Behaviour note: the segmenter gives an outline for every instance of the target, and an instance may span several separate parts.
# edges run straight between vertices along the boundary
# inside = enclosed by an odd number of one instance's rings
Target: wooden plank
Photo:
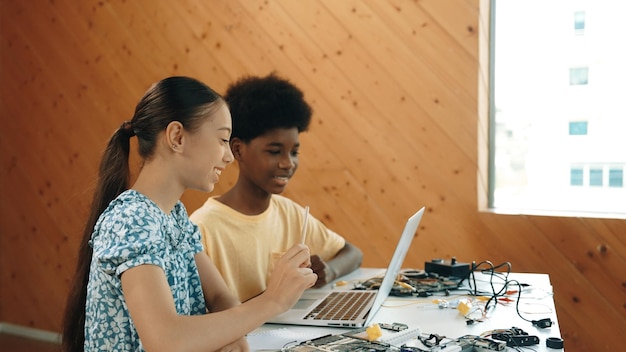
[[[460,1],[456,0],[441,0],[439,1],[419,1],[418,5],[432,17],[441,27],[446,29],[459,45],[474,57],[478,57],[477,48],[471,37],[475,36],[478,30],[475,21],[469,19],[477,19],[479,10],[479,0]]]
[[[2,321],[13,321],[28,326],[34,326],[55,331],[59,330],[59,321],[67,291],[67,281],[59,277],[58,273],[67,270],[66,265],[73,265],[73,262],[62,262],[58,258],[72,258],[74,253],[69,254],[66,246],[67,238],[62,236],[55,236],[52,230],[56,229],[58,220],[49,215],[49,205],[42,203],[38,194],[34,192],[3,192],[3,200],[0,204],[3,230],[1,238],[2,258],[2,268],[3,302],[12,302],[3,306]],[[31,176],[23,171],[23,165],[6,165],[3,157],[3,181],[10,185],[25,185],[25,190],[38,188],[30,182]],[[12,148],[5,139],[1,139],[0,148],[7,153],[13,153]]]
[[[380,87],[374,90],[378,99],[388,99],[398,101],[399,97],[405,96],[416,101],[434,122],[440,125],[441,129],[460,145],[475,145],[475,126],[471,125],[466,127],[459,121],[472,121],[467,119],[453,120],[440,117],[445,116],[463,116],[476,114],[473,105],[455,104],[459,97],[453,93],[453,89],[434,74],[430,67],[422,63],[422,59],[417,55],[411,55],[404,60],[396,59],[403,57],[402,53],[396,51],[394,46],[384,47],[385,51],[381,52],[380,43],[393,42],[396,35],[388,34],[384,37],[376,37],[376,33],[381,32],[385,33],[385,27],[376,24],[377,15],[364,5],[342,1],[338,2],[326,3],[330,11],[345,18],[353,17],[353,20],[343,22],[347,30],[354,35],[354,41],[358,44],[350,47],[351,50],[335,58],[336,61],[353,60],[351,64],[343,64],[349,74],[353,69],[362,72],[372,71],[376,68],[373,63],[369,63],[368,55],[376,56],[372,61],[377,62],[381,67],[381,73],[374,72],[370,75],[364,75],[353,72],[350,76],[355,86],[366,87],[375,79],[374,84],[380,82]],[[414,84],[422,81],[429,82],[428,86]],[[401,93],[396,92],[398,86],[404,88]],[[358,50],[361,45],[365,47],[362,53]],[[467,101],[466,104],[475,104],[475,102]],[[368,63],[361,67],[360,62]],[[382,86],[387,81],[389,86]],[[372,92],[371,88],[366,92]]]
[[[546,237],[574,266],[578,272],[584,276],[589,282],[590,288],[603,292],[602,297],[613,307],[622,307],[619,311],[622,316],[626,318],[626,310],[624,298],[626,291],[624,284],[624,273],[626,273],[626,260],[618,255],[612,255],[612,249],[604,244],[599,233],[592,231],[590,227],[581,226],[582,221],[563,220],[559,218],[539,217],[532,217],[531,221]],[[605,268],[612,268],[610,271]]]

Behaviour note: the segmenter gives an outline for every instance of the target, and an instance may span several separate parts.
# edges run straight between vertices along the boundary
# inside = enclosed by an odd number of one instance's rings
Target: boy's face
[[[279,128],[271,130],[260,136],[253,139],[248,143],[241,143],[237,146],[236,157],[239,162],[240,173],[240,177],[244,177],[249,183],[270,194],[281,194],[285,189],[288,182],[295,172],[298,166],[298,156],[300,144],[298,130],[295,128]]]

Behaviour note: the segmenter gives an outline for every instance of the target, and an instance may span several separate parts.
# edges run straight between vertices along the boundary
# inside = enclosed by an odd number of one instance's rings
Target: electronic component
[[[381,323],[379,324],[382,329],[398,332],[401,331],[408,329],[408,325],[394,322],[393,324],[383,323]]]
[[[461,352],[475,352],[504,351],[506,347],[506,343],[489,339],[474,335],[465,335],[456,340],[457,342],[462,349]]]
[[[427,277],[426,272],[423,270],[408,269],[400,272],[400,274],[408,278],[413,279],[423,279]]]
[[[416,295],[422,297],[427,297],[436,292],[444,292],[448,294],[450,289],[451,290],[457,289],[461,284],[463,279],[455,277],[435,277],[413,278],[401,274],[397,276],[390,293],[391,296],[407,296]],[[379,289],[382,279],[383,278],[372,278],[356,284],[355,283],[354,290],[375,290]]]
[[[490,337],[496,340],[505,341],[507,346],[512,347],[533,346],[531,345],[539,344],[539,337],[532,335],[530,335],[521,329],[519,328],[513,327],[510,329],[502,330],[498,330],[491,332]]]
[[[557,349],[562,349],[563,347],[563,341],[561,338],[557,337],[548,337],[546,340],[546,345],[548,348]]]
[[[539,337],[532,335],[513,335],[499,334],[495,334],[491,337],[498,340],[505,341],[507,346],[512,347],[530,346],[532,345],[539,344]]]
[[[551,327],[553,323],[550,318],[545,318],[543,319],[537,320],[533,320],[532,323],[533,325],[538,327],[541,328],[546,328]]]
[[[327,352],[347,351],[354,352],[398,352],[400,349],[387,343],[365,340],[341,334],[337,335],[330,335],[303,342],[296,346],[283,349],[281,351],[300,352],[324,351]]]
[[[468,277],[470,272],[470,264],[457,262],[456,258],[454,256],[449,260],[445,260],[437,258],[425,263],[425,269],[426,273],[431,274],[437,274],[438,276],[451,277],[455,277],[459,278],[464,279]]]

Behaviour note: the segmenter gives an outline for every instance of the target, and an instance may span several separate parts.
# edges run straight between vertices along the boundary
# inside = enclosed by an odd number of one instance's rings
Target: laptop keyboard
[[[377,292],[365,291],[341,291],[339,292],[331,292],[324,300],[305,316],[305,319],[324,320],[352,320],[358,317],[363,308]]]

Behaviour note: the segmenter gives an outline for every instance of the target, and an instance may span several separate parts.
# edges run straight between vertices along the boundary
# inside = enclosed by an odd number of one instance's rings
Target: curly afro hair
[[[278,128],[297,128],[299,133],[308,130],[312,114],[312,109],[304,99],[302,91],[287,80],[280,77],[273,72],[264,77],[246,76],[241,78],[229,86],[224,96],[231,112],[233,129],[231,138],[239,138],[246,143],[270,130]]]

